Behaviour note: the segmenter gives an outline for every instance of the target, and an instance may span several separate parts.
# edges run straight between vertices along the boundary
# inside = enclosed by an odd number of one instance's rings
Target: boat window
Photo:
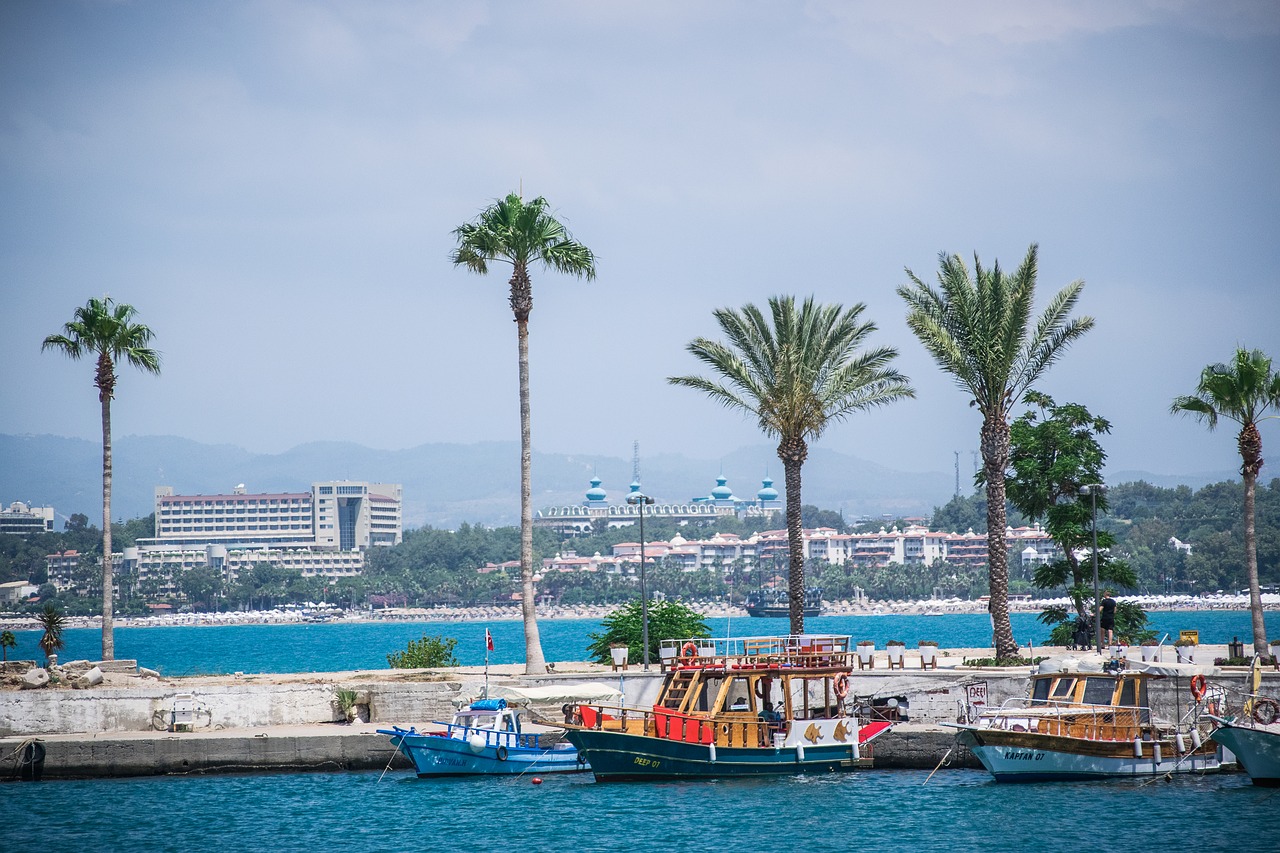
[[[1052,679],[1046,678],[1042,678],[1034,680],[1032,691],[1031,704],[1036,705],[1040,705],[1045,704],[1049,696],[1049,691]]]
[[[1136,703],[1136,679],[1129,678],[1123,681],[1118,702],[1118,706],[1133,707]]]
[[[1086,704],[1105,705],[1111,705],[1113,697],[1115,685],[1114,679],[1101,677],[1087,677],[1085,681],[1085,687],[1082,701]]]
[[[465,714],[458,716],[456,722],[460,725],[473,728],[490,729],[494,728],[497,717],[493,714]]]
[[[1051,699],[1069,701],[1073,695],[1076,679],[1072,678],[1058,678],[1051,695]]]

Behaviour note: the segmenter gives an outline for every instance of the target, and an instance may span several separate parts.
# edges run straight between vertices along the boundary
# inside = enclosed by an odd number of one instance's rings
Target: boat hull
[[[1163,744],[1160,760],[1156,760],[1152,743],[1144,743],[1143,756],[1134,756],[1132,741],[1097,741],[1027,732],[1018,732],[962,726],[957,734],[957,742],[968,748],[998,782],[1022,782],[1158,776],[1170,773],[1196,773],[1217,772],[1221,767],[1221,758],[1213,744],[1207,741],[1199,748],[1178,756],[1172,744]]]
[[[1274,724],[1264,727],[1239,726],[1222,720],[1222,726],[1213,732],[1212,738],[1232,752],[1242,767],[1249,775],[1255,785],[1270,787],[1280,787],[1280,727]]]
[[[546,749],[489,745],[477,750],[467,740],[436,734],[395,729],[378,731],[389,737],[393,745],[412,762],[419,778],[476,775],[518,775],[531,772],[541,774],[563,772],[581,772],[587,769],[578,752],[571,744],[560,742]]]
[[[859,749],[852,744],[762,747],[720,747],[713,750],[710,745],[690,743],[615,731],[584,729],[569,729],[566,735],[589,765],[597,781],[616,781],[685,778],[751,777],[820,772],[837,772],[871,768],[872,758],[858,757]]]

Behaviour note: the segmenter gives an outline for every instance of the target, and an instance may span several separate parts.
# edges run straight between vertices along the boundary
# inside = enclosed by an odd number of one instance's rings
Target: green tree
[[[628,659],[634,662],[643,661],[643,640],[642,609],[640,599],[634,599],[602,619],[603,632],[588,634],[592,641],[587,650],[592,659],[599,663],[611,663],[610,648],[616,644],[625,644],[629,649]],[[662,640],[677,640],[710,637],[710,631],[702,615],[677,600],[651,600],[648,605],[649,623],[650,661],[659,661],[659,647]]]
[[[179,589],[193,606],[202,607],[207,610],[212,609],[215,597],[223,591],[223,579],[220,571],[207,566],[196,566],[183,572],[179,580]]]
[[[1257,423],[1278,416],[1266,414],[1269,409],[1280,408],[1280,374],[1272,370],[1272,360],[1261,351],[1238,348],[1231,363],[1209,365],[1203,370],[1194,396],[1181,396],[1172,401],[1171,412],[1195,415],[1213,431],[1221,417],[1241,425],[1237,440],[1242,463],[1241,471],[1244,487],[1243,512],[1245,559],[1250,595],[1254,647],[1257,654],[1266,654],[1269,649],[1261,600],[1258,563],[1256,521],[1256,481],[1263,463],[1261,437]]]
[[[1069,318],[1083,287],[1083,281],[1072,282],[1056,294],[1039,318],[1032,320],[1039,248],[1033,243],[1015,274],[1007,275],[998,263],[986,269],[976,257],[973,275],[958,255],[939,254],[938,288],[930,287],[907,268],[911,283],[896,290],[908,305],[907,324],[941,369],[952,376],[982,415],[980,442],[987,496],[988,574],[995,657],[1008,659],[1018,654],[1008,613],[1009,560],[1004,533],[1006,526],[1005,476],[1010,448],[1009,417],[1016,401],[1038,380],[1067,347],[1094,326],[1092,317]]]
[[[458,245],[452,255],[452,262],[480,274],[487,274],[490,261],[509,263],[514,268],[509,281],[509,303],[517,326],[521,436],[521,545],[520,552],[523,616],[526,651],[526,675],[544,672],[545,663],[536,620],[534,581],[531,476],[532,449],[529,383],[528,325],[533,303],[529,267],[536,262],[546,268],[591,280],[595,277],[595,258],[590,249],[574,240],[565,227],[551,214],[547,201],[541,196],[526,204],[518,194],[512,193],[488,207],[473,221],[454,230]]]
[[[15,636],[12,631],[5,630],[0,633],[0,652],[2,652],[0,659],[7,662],[7,654],[9,649],[16,647],[17,641]]]
[[[1091,572],[1092,557],[1087,568],[1077,557],[1077,551],[1093,547],[1095,510],[1105,513],[1108,505],[1105,491],[1090,497],[1080,495],[1081,485],[1101,483],[1106,454],[1097,437],[1111,432],[1108,420],[1092,415],[1084,405],[1069,403],[1058,406],[1050,396],[1034,391],[1026,393],[1025,402],[1035,407],[1012,422],[1007,494],[1011,503],[1029,518],[1041,521],[1064,555],[1061,559],[1036,567],[1033,584],[1040,589],[1066,588],[1078,619],[1086,617],[1086,600],[1092,596]],[[1107,531],[1097,530],[1099,579],[1113,586],[1136,587],[1137,579],[1127,562],[1113,557],[1114,536]],[[1045,624],[1075,623],[1065,607],[1046,607],[1040,617]],[[1117,634],[1126,635],[1117,622]],[[1146,615],[1138,608],[1143,624]]]
[[[112,475],[111,404],[117,380],[116,365],[123,362],[155,374],[160,372],[161,355],[149,345],[154,333],[147,326],[134,322],[136,311],[132,305],[114,302],[110,297],[88,299],[86,305],[75,309],[73,320],[63,325],[63,333],[46,336],[41,350],[55,349],[76,361],[83,357],[96,357],[95,386],[99,390],[103,443],[102,465],[103,505],[102,608],[102,660],[114,660],[111,506]]]
[[[454,655],[457,639],[439,636],[428,636],[424,634],[421,640],[410,640],[405,650],[387,655],[388,664],[393,668],[425,668],[458,667],[459,663]]]
[[[36,615],[36,621],[43,630],[42,636],[37,643],[46,656],[46,663],[50,661],[52,655],[64,647],[65,643],[63,636],[65,625],[65,617],[59,609],[51,603],[45,605],[43,609]]]
[[[713,313],[728,344],[697,337],[686,348],[717,375],[721,381],[700,376],[669,377],[669,383],[699,390],[726,407],[753,415],[763,433],[778,440],[777,453],[784,470],[789,556],[790,631],[803,634],[805,592],[802,529],[801,475],[810,441],[816,441],[833,421],[914,395],[908,379],[890,366],[898,352],[892,348],[860,349],[877,326],[860,320],[866,305],[859,303],[847,309],[839,305],[820,305],[811,296],[798,306],[792,296],[778,296],[769,299],[770,318],[750,303],[740,310],[721,309]]]

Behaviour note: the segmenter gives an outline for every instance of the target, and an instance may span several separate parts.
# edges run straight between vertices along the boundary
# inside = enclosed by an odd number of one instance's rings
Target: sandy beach
[[[141,617],[117,617],[116,627],[162,627],[188,625],[298,624],[316,621],[309,611],[329,608],[333,605],[310,605],[300,608],[204,613],[174,613]],[[441,607],[424,608],[393,608],[344,612],[325,621],[358,622],[394,621],[415,622],[462,622],[520,620],[519,608],[512,606]],[[823,603],[823,616],[930,615],[987,612],[986,601],[954,599],[834,601]],[[1181,595],[1117,596],[1118,600],[1134,602],[1150,612],[1167,611],[1248,610],[1248,595],[1217,594],[1199,596]],[[539,606],[539,620],[601,619],[617,609],[618,605],[577,605],[573,606]],[[689,605],[707,617],[747,618],[747,612],[742,607],[721,602],[695,602]],[[1066,598],[1025,600],[1017,599],[1010,601],[1010,612],[1038,612],[1046,606],[1069,604]],[[33,616],[0,615],[0,630],[35,630],[38,626]],[[67,628],[98,627],[101,623],[101,616],[85,617],[72,616],[67,618]],[[1265,610],[1280,610],[1280,594],[1267,594],[1262,597]]]

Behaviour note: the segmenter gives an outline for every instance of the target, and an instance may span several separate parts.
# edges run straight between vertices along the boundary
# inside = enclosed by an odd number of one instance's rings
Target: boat
[[[756,617],[776,617],[787,618],[790,614],[790,600],[788,591],[783,589],[769,589],[765,588],[748,593],[744,602],[744,606],[749,616]],[[818,588],[806,588],[803,609],[804,617],[814,617],[821,615],[821,602],[822,590]]]
[[[1253,687],[1239,716],[1227,716],[1221,707],[1212,707],[1218,714],[1209,713],[1215,727],[1210,737],[1234,754],[1239,763],[1255,785],[1280,788],[1280,702],[1273,698],[1258,695],[1261,680],[1260,661],[1255,657],[1253,668]],[[1225,697],[1225,690],[1220,693]]]
[[[894,725],[888,721],[862,722],[852,715],[848,693],[853,654],[849,636],[804,635],[665,641],[678,647],[651,708],[611,707],[583,702],[571,708],[565,735],[586,760],[597,781],[758,776],[855,770],[872,767],[871,742]]]
[[[1231,761],[1209,738],[1207,720],[1201,722],[1199,702],[1177,723],[1162,722],[1153,716],[1150,706],[1150,682],[1169,677],[1191,677],[1193,689],[1204,684],[1205,668],[1187,664],[1141,663],[1095,655],[1044,660],[1032,674],[1028,696],[1008,700],[996,709],[982,711],[969,723],[944,723],[957,729],[957,742],[970,750],[998,782],[1070,780],[1214,772]]]
[[[527,772],[546,773],[582,771],[586,769],[582,758],[572,744],[564,741],[562,730],[539,725],[536,731],[522,719],[520,710],[508,704],[505,698],[483,698],[456,712],[451,723],[438,723],[444,729],[420,732],[413,728],[378,729],[378,733],[388,736],[394,746],[412,762],[420,778],[466,775],[519,775]]]

